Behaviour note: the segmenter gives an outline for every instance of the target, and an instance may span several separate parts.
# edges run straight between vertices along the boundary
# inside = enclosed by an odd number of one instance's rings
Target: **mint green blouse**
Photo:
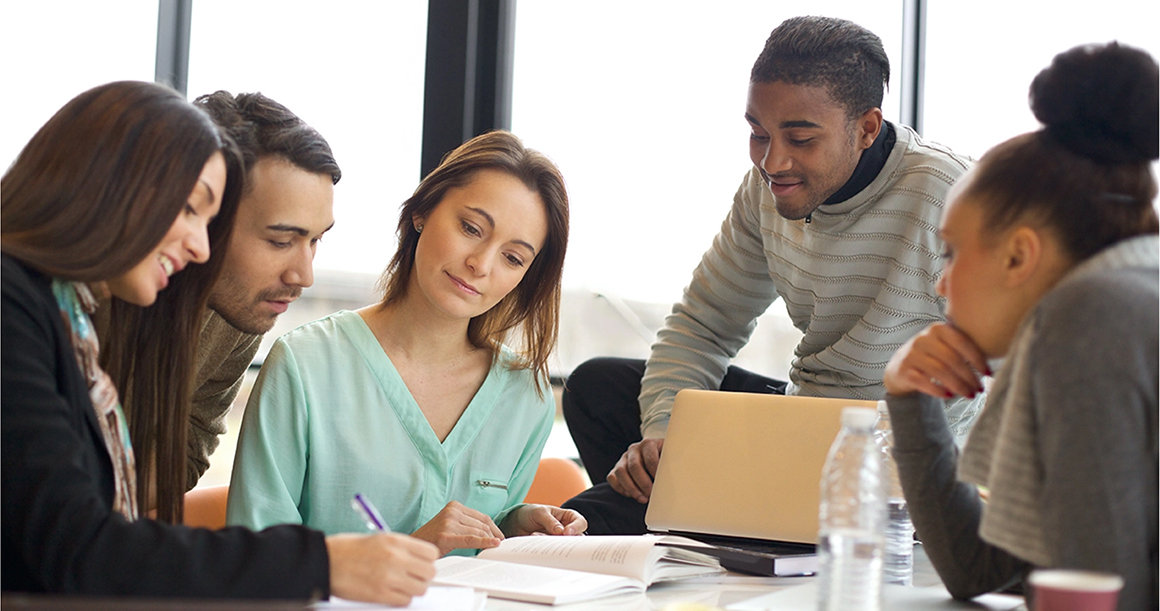
[[[285,334],[271,348],[251,393],[242,421],[228,500],[227,523],[258,529],[280,523],[301,523],[329,534],[367,531],[364,521],[351,507],[352,497],[358,492],[375,504],[393,531],[414,533],[453,499],[492,517],[497,524],[521,503],[531,484],[556,411],[550,387],[538,397],[532,372],[507,368],[513,355],[506,347],[447,438],[441,444],[376,338],[357,312],[341,311]]]

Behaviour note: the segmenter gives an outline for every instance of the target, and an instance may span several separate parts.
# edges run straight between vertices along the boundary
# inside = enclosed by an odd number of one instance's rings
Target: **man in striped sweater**
[[[564,393],[564,414],[590,478],[599,484],[564,504],[585,514],[592,534],[643,533],[645,512],[674,397],[683,387],[859,399],[881,399],[884,365],[901,344],[931,323],[943,320],[943,300],[934,291],[942,267],[938,223],[950,185],[968,168],[968,161],[939,146],[922,141],[912,129],[885,121],[880,107],[890,67],[879,37],[854,23],[834,18],[803,17],[786,20],[773,31],[753,68],[745,117],[751,126],[750,153],[754,166],[745,176],[719,232],[660,332],[647,361],[603,358],[580,364],[569,378]],[[787,384],[728,365],[755,328],[757,318],[780,296],[794,324],[804,335],[795,352]],[[957,435],[964,437],[982,404],[981,396],[948,402],[948,416]]]

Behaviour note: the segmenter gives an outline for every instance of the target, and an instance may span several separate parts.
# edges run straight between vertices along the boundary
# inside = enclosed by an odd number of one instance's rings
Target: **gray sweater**
[[[804,334],[791,361],[789,394],[857,399],[882,399],[882,377],[887,361],[902,343],[930,324],[943,320],[943,301],[934,288],[942,267],[938,224],[950,186],[968,168],[968,161],[937,145],[924,142],[911,129],[895,124],[896,142],[878,176],[865,189],[844,201],[819,207],[808,222],[787,220],[777,213],[771,193],[756,168],[751,169],[737,191],[732,209],[658,336],[647,363],[641,389],[642,432],[645,437],[664,437],[676,392],[684,388],[718,389],[731,359],[748,340],[760,315],[780,296],[794,324]],[[947,408],[957,435],[964,436],[982,403],[961,401]]]
[[[941,401],[923,395],[887,396],[895,439],[894,453],[911,515],[929,557],[953,596],[967,598],[1015,583],[1035,566],[1077,568],[1118,573],[1125,579],[1119,609],[1157,609],[1158,414],[1160,297],[1157,237],[1152,236],[1123,241],[1078,266],[1042,299],[1021,326],[1005,366],[996,379],[987,404],[963,452],[962,479],[956,471],[960,456],[949,432]],[[975,486],[962,480],[976,481],[989,489],[989,501],[984,505]]]

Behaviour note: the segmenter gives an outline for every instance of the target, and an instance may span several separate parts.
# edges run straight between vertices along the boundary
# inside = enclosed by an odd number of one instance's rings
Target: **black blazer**
[[[329,565],[323,534],[300,526],[277,526],[257,533],[237,526],[216,531],[171,525],[143,518],[131,523],[113,511],[113,471],[84,381],[51,288],[51,279],[4,254],[0,268],[2,372],[0,388],[0,587],[5,591],[166,597],[305,598],[329,595]]]

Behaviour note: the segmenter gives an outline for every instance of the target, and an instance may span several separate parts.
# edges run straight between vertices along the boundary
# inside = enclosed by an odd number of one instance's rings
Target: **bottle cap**
[[[884,414],[888,415],[889,413],[886,400],[878,400],[877,403],[877,412],[880,414]]]
[[[851,406],[842,408],[841,417],[841,423],[843,427],[865,429],[869,429],[873,427],[877,418],[877,410],[866,407],[855,407]]]

